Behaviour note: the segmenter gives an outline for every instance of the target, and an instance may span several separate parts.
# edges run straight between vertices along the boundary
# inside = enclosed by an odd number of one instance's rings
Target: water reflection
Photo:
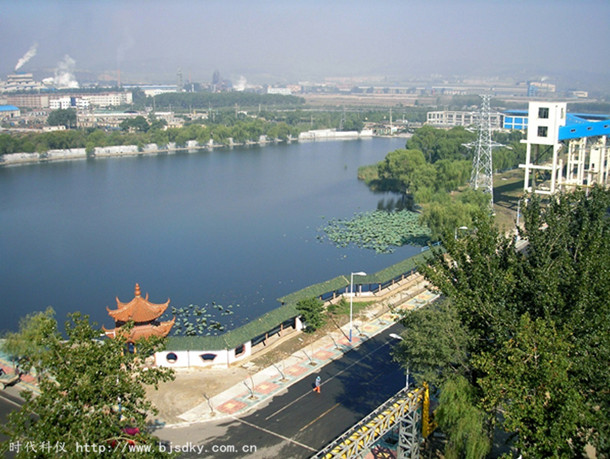
[[[391,212],[404,210],[408,210],[413,211],[413,198],[405,194],[389,194],[383,198],[378,200],[377,205],[377,210],[381,210]]]

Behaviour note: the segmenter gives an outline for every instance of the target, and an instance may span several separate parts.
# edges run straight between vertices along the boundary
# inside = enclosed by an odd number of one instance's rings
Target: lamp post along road
[[[454,239],[457,240],[457,237],[458,229],[464,231],[464,230],[468,230],[468,227],[464,226],[459,226],[461,227],[455,228],[454,233]]]
[[[409,366],[407,362],[406,371],[406,378],[405,387],[408,391],[409,387]],[[395,339],[397,339],[401,341],[404,341],[404,338],[397,334],[393,333],[392,332],[389,336]]]
[[[353,286],[353,279],[354,275],[359,276],[366,276],[366,272],[352,272],[350,278],[350,321],[349,340],[350,344],[352,342],[352,338],[353,318],[353,297],[354,293]]]

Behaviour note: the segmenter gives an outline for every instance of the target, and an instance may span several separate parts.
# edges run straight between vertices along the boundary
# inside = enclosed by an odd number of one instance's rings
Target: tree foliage
[[[484,411],[477,406],[476,391],[463,376],[459,375],[451,379],[446,380],[442,387],[439,402],[439,407],[436,413],[436,420],[441,428],[448,433],[449,440],[445,450],[445,458],[450,459],[466,458],[471,459],[482,459],[492,450],[486,422],[488,417]]]
[[[475,135],[462,127],[455,127],[449,130],[439,129],[429,126],[424,126],[418,129],[412,137],[407,141],[407,148],[421,151],[429,163],[434,163],[442,159],[459,160],[472,158],[472,153],[463,145],[470,142],[475,139]]]
[[[76,111],[73,109],[59,109],[51,112],[47,119],[47,123],[51,126],[64,126],[67,128],[76,127],[77,122]]]
[[[467,354],[470,347],[469,338],[459,320],[456,310],[448,299],[442,299],[423,309],[406,312],[401,321],[406,330],[402,333],[405,339],[394,349],[394,359],[407,368],[418,380],[425,381],[434,387],[441,387],[446,380],[454,378],[458,375],[468,373]],[[436,338],[431,340],[431,335]]]
[[[305,332],[311,333],[323,326],[326,322],[326,316],[324,313],[324,306],[322,301],[315,297],[313,298],[304,299],[297,302],[296,308],[300,313],[306,325]]]
[[[20,444],[19,457],[56,457],[57,449],[61,447],[69,457],[93,457],[95,454],[78,454],[78,445],[88,445],[109,451],[116,446],[113,454],[117,457],[132,457],[124,446],[130,442],[151,445],[151,457],[162,456],[154,439],[145,429],[147,414],[156,411],[145,395],[145,385],[157,386],[159,382],[173,378],[172,370],[145,366],[143,359],[163,347],[163,341],[158,339],[138,340],[136,354],[127,351],[125,339],[118,337],[114,339],[101,338],[103,332],[91,326],[87,317],[74,313],[66,324],[67,341],[57,332],[57,327],[43,327],[44,331],[37,336],[39,347],[32,353],[26,349],[25,356],[30,360],[32,355],[41,359],[43,370],[39,383],[40,395],[36,396],[27,391],[22,392],[25,402],[21,409],[10,414],[4,431],[12,445]],[[129,427],[137,427],[141,431],[133,437],[124,431]],[[2,444],[3,451],[8,451],[8,441]],[[38,448],[35,455],[30,447]],[[44,316],[44,323],[48,322],[48,316]]]
[[[30,314],[20,320],[19,327],[19,332],[9,332],[5,335],[2,350],[11,357],[14,362],[18,363],[20,370],[27,372],[34,370],[39,378],[43,374],[45,367],[44,358],[47,350],[45,346],[46,337],[53,335],[57,332],[57,325],[53,308],[49,307],[43,312],[38,312]]]
[[[531,196],[524,212],[524,227],[518,235],[529,243],[524,251],[516,250],[514,238],[500,233],[489,215],[480,214],[459,239],[447,234],[443,240],[446,253],[437,252],[433,262],[422,269],[426,277],[451,303],[452,312],[468,341],[448,342],[445,322],[451,323],[449,314],[435,320],[405,318],[407,329],[406,336],[423,336],[427,330],[429,341],[413,340],[414,349],[401,356],[419,363],[422,375],[432,368],[438,368],[441,387],[457,373],[467,381],[474,396],[474,405],[486,413],[490,422],[497,418],[501,428],[515,435],[514,445],[529,457],[573,457],[582,455],[585,443],[592,443],[600,455],[609,455],[610,397],[608,389],[610,352],[610,225],[610,191],[594,187],[587,192],[580,190],[555,196],[544,205],[537,196]],[[454,355],[466,356],[458,365],[454,365]],[[446,349],[451,345],[454,353]]]

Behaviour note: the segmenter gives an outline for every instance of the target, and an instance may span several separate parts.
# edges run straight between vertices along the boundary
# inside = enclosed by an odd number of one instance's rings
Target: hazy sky
[[[432,74],[513,75],[522,78],[569,73],[577,79],[585,75],[609,76],[610,0],[529,0],[519,1],[431,0],[427,1],[395,0],[314,0],[302,1],[164,0],[28,1],[0,0],[0,78],[13,71],[18,61],[35,44],[37,53],[19,70],[51,74],[67,54],[73,59],[77,70],[99,72],[121,70],[122,82],[143,80],[175,82],[177,70],[181,68],[185,80],[209,82],[215,69],[234,81],[243,75],[248,81],[291,82],[328,76],[356,76],[377,75],[400,79]]]

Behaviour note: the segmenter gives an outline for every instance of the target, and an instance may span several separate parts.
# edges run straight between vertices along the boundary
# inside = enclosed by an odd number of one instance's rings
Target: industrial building
[[[32,73],[17,73],[7,75],[7,81],[3,82],[0,82],[0,92],[34,91],[42,90],[47,88],[43,84],[34,80]]]
[[[572,114],[567,112],[567,104],[563,102],[530,102],[527,116],[526,163],[519,166],[525,170],[524,181],[524,191],[538,194],[551,195],[558,191],[568,190],[578,187],[589,187],[596,184],[608,187],[609,179],[608,135],[610,135],[610,115],[586,114]]]
[[[477,124],[477,119],[479,115],[478,111],[458,111],[445,110],[441,111],[432,111],[427,113],[427,119],[426,124],[437,127],[473,126]],[[490,120],[492,129],[500,129],[503,125],[503,114],[499,113],[490,113]]]

